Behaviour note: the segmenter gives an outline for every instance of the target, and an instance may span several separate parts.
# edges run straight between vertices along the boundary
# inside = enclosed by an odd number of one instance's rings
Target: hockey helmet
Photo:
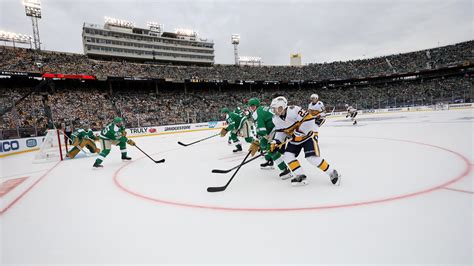
[[[115,117],[113,120],[113,121],[115,124],[120,123],[124,122],[122,121],[124,120],[120,117]]]
[[[227,114],[231,112],[230,111],[228,108],[225,107],[221,109],[221,113],[223,114]]]
[[[252,98],[248,101],[248,105],[251,106],[255,106],[259,107],[260,105],[260,100],[257,98]]]
[[[273,99],[270,106],[274,114],[280,114],[283,110],[287,108],[288,103],[286,98],[282,96],[280,96],[274,99]]]

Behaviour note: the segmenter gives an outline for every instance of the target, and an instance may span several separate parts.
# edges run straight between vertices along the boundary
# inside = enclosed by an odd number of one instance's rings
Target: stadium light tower
[[[104,18],[105,24],[120,27],[125,28],[129,28],[131,29],[135,27],[135,22],[123,20],[106,16]]]
[[[36,50],[41,50],[40,44],[41,46],[39,31],[38,25],[38,21],[41,17],[41,7],[40,0],[23,0],[23,5],[25,6],[25,10],[26,16],[31,17],[32,21],[33,31],[33,38],[34,46]]]
[[[232,39],[232,44],[234,45],[234,49],[235,65],[239,65],[238,47],[238,45],[240,42],[240,35],[238,34],[232,34],[231,41]]]
[[[261,66],[263,62],[261,57],[253,56],[241,56],[243,57],[239,57],[239,65],[246,65],[257,66]]]
[[[156,22],[147,22],[147,25],[151,31],[156,32],[157,32],[161,35],[164,30],[164,25],[162,24],[160,24]]]
[[[27,35],[10,32],[0,30],[0,41],[11,42],[13,43],[13,47],[15,48],[15,43],[28,44],[30,45],[30,49],[32,45],[31,42],[32,37]]]

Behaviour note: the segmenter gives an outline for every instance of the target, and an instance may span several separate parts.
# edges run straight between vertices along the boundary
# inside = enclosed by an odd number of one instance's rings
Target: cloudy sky
[[[474,39],[473,27],[474,15],[472,0],[305,0],[252,0],[241,1],[235,0],[197,0],[193,1],[173,0],[42,0],[43,16],[40,22],[40,32],[43,49],[82,53],[81,31],[83,22],[102,24],[104,15],[136,22],[136,26],[145,26],[147,21],[154,21],[165,25],[165,30],[172,31],[176,28],[191,28],[199,32],[200,36],[214,40],[215,46],[216,63],[233,64],[233,47],[229,39],[232,33],[241,34],[240,55],[261,56],[265,64],[276,65],[289,64],[289,53],[298,52],[302,54],[303,63],[336,61],[371,57],[435,47]],[[10,31],[32,35],[31,22],[25,15],[21,0],[0,0],[0,30]]]

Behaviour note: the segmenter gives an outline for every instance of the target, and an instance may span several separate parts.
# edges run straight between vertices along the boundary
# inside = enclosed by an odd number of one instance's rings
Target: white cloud
[[[468,0],[458,0],[444,1],[439,0],[365,1],[346,0],[328,1],[281,1],[182,1],[122,0],[118,1],[106,0],[97,1],[89,0],[43,0],[43,17],[40,22],[40,32],[43,44],[46,49],[82,53],[81,32],[83,22],[102,23],[105,15],[135,21],[137,25],[144,26],[148,20],[165,24],[165,30],[173,30],[178,27],[193,28],[203,36],[215,40],[216,62],[231,64],[233,60],[233,50],[230,40],[231,33],[240,33],[241,37],[240,53],[244,55],[261,56],[266,64],[289,64],[289,53],[298,52],[302,53],[304,63],[354,59],[364,56],[370,57],[434,47],[439,44],[444,45],[473,39],[473,21],[472,2]],[[31,22],[25,15],[20,0],[1,0],[0,5],[0,29],[31,34]]]

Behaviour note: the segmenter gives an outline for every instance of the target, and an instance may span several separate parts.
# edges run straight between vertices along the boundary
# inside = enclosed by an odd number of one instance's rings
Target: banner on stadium
[[[41,76],[44,78],[63,79],[71,79],[90,80],[96,80],[96,78],[95,76],[87,75],[64,74],[46,73],[45,73]]]
[[[1,155],[6,155],[14,153],[16,153],[28,150],[35,150],[39,149],[44,139],[44,135],[40,137],[32,137],[28,138],[16,139],[0,140],[0,157],[4,157]]]
[[[474,103],[460,103],[456,104],[450,104],[448,105],[448,109],[459,109],[470,108],[474,107]]]
[[[127,136],[135,137],[138,136],[155,135],[175,133],[189,132],[196,131],[216,129],[222,128],[226,124],[222,121],[212,121],[212,122],[189,124],[185,124],[171,125],[164,126],[132,128],[126,129],[127,133]]]

